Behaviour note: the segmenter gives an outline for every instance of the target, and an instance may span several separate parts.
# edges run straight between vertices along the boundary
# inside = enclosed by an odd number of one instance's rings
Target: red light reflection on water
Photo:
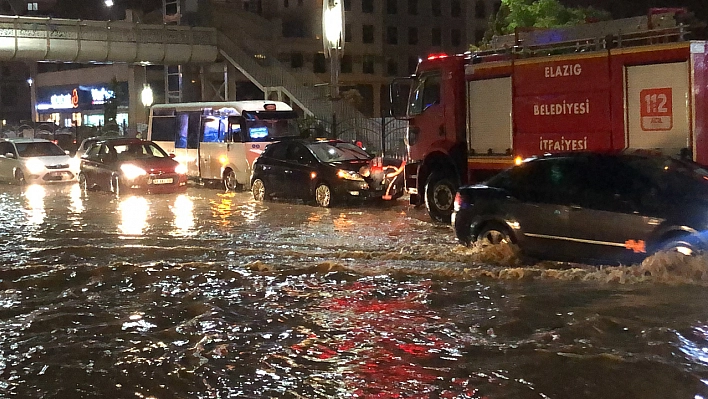
[[[313,333],[290,349],[304,358],[338,364],[346,391],[356,398],[481,398],[477,390],[469,386],[470,379],[454,375],[461,346],[454,338],[440,332],[447,324],[427,304],[427,298],[430,288],[429,283],[419,283],[400,291],[400,296],[382,296],[379,285],[373,281],[352,283],[340,288],[335,295],[344,295],[323,301],[315,312],[316,322],[326,331],[337,331],[336,335],[323,337]]]

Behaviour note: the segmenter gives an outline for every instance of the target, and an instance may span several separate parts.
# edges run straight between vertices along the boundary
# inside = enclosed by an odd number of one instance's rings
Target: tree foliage
[[[502,0],[499,10],[491,16],[483,43],[488,43],[492,36],[512,33],[519,28],[548,28],[574,25],[611,19],[609,12],[589,7],[566,7],[557,0]]]

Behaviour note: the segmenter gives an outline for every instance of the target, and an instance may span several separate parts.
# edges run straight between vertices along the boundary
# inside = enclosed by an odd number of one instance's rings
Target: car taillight
[[[467,198],[459,192],[457,192],[455,196],[454,203],[454,211],[458,211],[467,207]]]

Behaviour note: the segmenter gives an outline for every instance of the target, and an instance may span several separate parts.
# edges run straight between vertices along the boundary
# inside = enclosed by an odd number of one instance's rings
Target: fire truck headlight
[[[343,170],[340,169],[337,173],[337,177],[348,180],[361,181],[365,180],[364,179],[359,173],[353,171]]]
[[[182,164],[178,164],[175,168],[175,173],[180,174],[187,174],[187,170],[188,171],[186,166]]]
[[[126,178],[132,180],[140,176],[145,175],[148,173],[143,169],[135,165],[131,164],[123,164],[120,168]]]

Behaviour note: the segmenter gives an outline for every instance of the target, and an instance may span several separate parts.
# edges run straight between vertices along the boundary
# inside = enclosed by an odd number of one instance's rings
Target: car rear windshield
[[[59,147],[53,143],[49,142],[35,142],[31,143],[15,143],[18,153],[20,157],[29,157],[52,156],[58,156],[65,155],[65,152]]]
[[[127,160],[145,158],[166,158],[169,156],[160,147],[153,143],[132,143],[120,145],[113,145],[119,160]]]
[[[328,163],[331,162],[335,162],[357,160],[366,160],[372,157],[362,149],[353,144],[347,143],[317,142],[307,145],[310,149],[320,161]]]

